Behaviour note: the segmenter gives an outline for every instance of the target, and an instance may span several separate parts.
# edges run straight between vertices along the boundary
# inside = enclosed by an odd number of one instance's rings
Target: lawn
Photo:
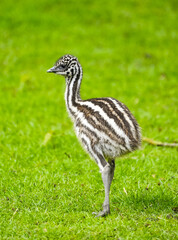
[[[82,99],[111,96],[125,103],[136,117],[142,129],[143,136],[165,142],[174,142],[178,141],[177,106],[178,73],[177,62],[178,45],[177,26],[177,12],[178,2],[171,0],[160,1],[122,0],[103,1],[45,0],[32,0],[20,1],[3,0],[0,4],[0,60],[1,64],[0,77],[0,239],[115,239],[119,240],[134,239],[177,239],[178,204],[177,197],[177,174],[178,156],[176,148],[156,147],[143,143],[141,149],[116,160],[115,176],[111,188],[111,215],[105,218],[95,218],[91,213],[100,210],[104,197],[104,189],[98,167],[81,148],[73,130],[72,124],[67,114],[64,101],[65,81],[62,77],[45,73],[58,58],[67,53],[77,56],[83,68],[84,76],[81,88]]]

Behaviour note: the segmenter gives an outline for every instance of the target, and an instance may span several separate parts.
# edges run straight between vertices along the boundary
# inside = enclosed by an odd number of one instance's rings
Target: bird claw
[[[100,213],[94,212],[91,213],[94,215],[96,215],[94,216],[98,218],[99,217],[104,217],[110,214],[110,211],[104,210],[102,211],[98,212]]]
[[[91,212],[93,213],[91,214],[96,216],[98,213],[96,212]]]

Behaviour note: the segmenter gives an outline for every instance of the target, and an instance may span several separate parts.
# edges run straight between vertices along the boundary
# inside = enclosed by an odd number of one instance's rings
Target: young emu
[[[113,179],[115,167],[115,158],[138,148],[141,142],[141,138],[140,129],[135,119],[128,109],[124,104],[113,98],[96,98],[85,100],[80,99],[80,87],[82,79],[82,68],[77,58],[71,55],[65,55],[56,62],[55,66],[47,71],[49,73],[55,73],[64,76],[66,81],[65,99],[68,112],[74,123],[76,134],[84,148],[97,163],[101,172],[105,190],[105,199],[103,205],[103,210],[96,216],[105,216],[110,213],[109,196],[110,186]]]

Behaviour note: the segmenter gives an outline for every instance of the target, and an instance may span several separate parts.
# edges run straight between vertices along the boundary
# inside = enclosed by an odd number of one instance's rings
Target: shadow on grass
[[[117,200],[115,197],[111,203],[115,208],[119,210],[124,207],[124,208],[128,208],[129,211],[138,211],[154,213],[160,213],[164,211],[167,212],[173,211],[173,209],[177,207],[178,203],[176,201],[175,196],[173,196],[173,193],[169,194],[168,192],[156,192],[158,193],[151,192],[149,193],[139,192],[139,194],[137,195],[132,194],[128,196],[122,197],[122,199]]]

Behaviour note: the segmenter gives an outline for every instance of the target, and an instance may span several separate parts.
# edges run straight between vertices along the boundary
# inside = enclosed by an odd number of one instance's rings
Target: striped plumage
[[[100,169],[105,189],[105,200],[103,206],[103,210],[97,216],[104,216],[110,213],[109,200],[109,196],[110,186],[114,175],[115,163],[115,158],[132,151],[138,148],[141,143],[141,138],[140,129],[135,119],[129,110],[124,104],[113,98],[96,98],[85,100],[80,99],[80,87],[83,75],[82,68],[77,58],[71,55],[65,55],[56,62],[55,66],[48,70],[47,72],[51,72],[65,76],[66,82],[65,100],[67,109],[70,116],[74,123],[76,134],[85,149],[96,162]]]

